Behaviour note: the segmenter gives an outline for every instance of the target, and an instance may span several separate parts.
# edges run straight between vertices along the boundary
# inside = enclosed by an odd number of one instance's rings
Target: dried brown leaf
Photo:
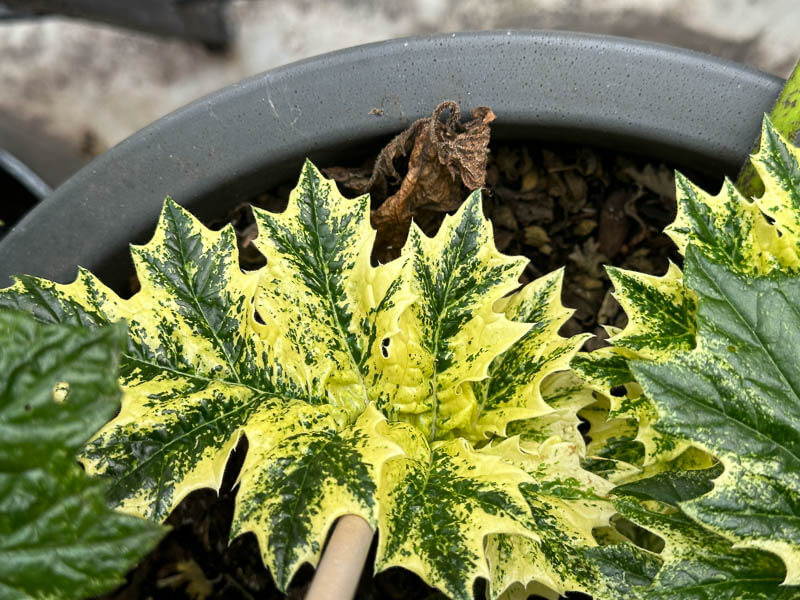
[[[664,197],[671,197],[675,195],[674,171],[662,164],[655,166],[649,163],[640,169],[630,162],[620,161],[620,174],[624,177],[628,178],[642,188],[646,189]]]
[[[418,120],[407,130],[395,138],[379,155],[367,191],[388,186],[387,178],[400,179],[393,160],[409,153],[408,170],[397,191],[386,199],[372,214],[372,224],[377,230],[376,248],[386,248],[378,258],[383,261],[396,257],[407,235],[411,219],[423,211],[445,212],[457,209],[471,190],[483,187],[486,176],[487,149],[490,136],[489,124],[496,117],[489,107],[478,107],[472,111],[472,120],[462,124],[458,105],[453,102],[443,102],[434,111],[430,118]]]
[[[502,227],[511,231],[516,231],[518,228],[518,223],[511,207],[505,204],[502,204],[495,207],[492,211],[490,218],[495,225]]]
[[[616,190],[605,200],[600,213],[598,232],[599,251],[608,258],[613,258],[623,246],[629,230],[629,220],[624,208],[630,196],[624,190]]]

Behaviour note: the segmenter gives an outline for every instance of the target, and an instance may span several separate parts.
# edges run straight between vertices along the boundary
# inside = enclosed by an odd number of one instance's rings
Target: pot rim
[[[465,113],[478,105],[489,105],[497,115],[492,135],[612,146],[709,173],[734,175],[759,133],[762,114],[769,111],[783,85],[781,79],[745,66],[693,51],[638,40],[570,32],[508,30],[431,35],[383,41],[316,56],[248,78],[202,98],[152,123],[92,161],[41,202],[0,241],[0,288],[10,284],[12,273],[28,273],[61,282],[73,281],[79,264],[94,272],[113,288],[126,281],[130,263],[128,243],[142,243],[151,236],[165,196],[169,195],[203,219],[249,199],[279,182],[295,178],[305,156],[323,164],[344,152],[398,132],[415,119],[426,116],[443,100],[455,100]]]

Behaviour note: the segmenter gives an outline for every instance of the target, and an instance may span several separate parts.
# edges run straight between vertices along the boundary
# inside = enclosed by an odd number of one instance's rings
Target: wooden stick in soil
[[[351,600],[354,596],[374,534],[369,524],[361,517],[354,515],[345,515],[338,520],[320,561],[305,600]]]

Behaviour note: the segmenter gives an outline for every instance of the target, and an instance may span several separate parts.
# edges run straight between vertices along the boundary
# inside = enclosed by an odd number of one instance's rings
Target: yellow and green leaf
[[[544,397],[541,388],[545,378],[559,371],[568,371],[571,360],[585,340],[590,336],[586,334],[563,339],[557,332],[570,317],[574,311],[563,306],[560,301],[564,270],[559,270],[533,281],[505,302],[504,312],[507,318],[516,322],[533,324],[521,339],[494,360],[489,367],[488,377],[474,384],[474,392],[477,398],[477,414],[467,432],[468,437],[484,438],[493,435],[506,435],[506,428],[510,422],[546,415],[554,410]]]
[[[491,576],[489,580],[490,596],[495,597],[502,592],[504,598],[526,598],[534,589],[551,590],[557,594],[575,591],[590,593],[599,600],[617,598],[625,594],[628,579],[615,570],[608,572],[606,561],[611,559],[610,553],[626,553],[630,562],[625,570],[650,574],[640,582],[646,584],[654,573],[654,561],[634,547],[608,549],[600,547],[593,534],[595,529],[609,526],[609,520],[616,510],[606,497],[612,486],[609,482],[582,469],[580,463],[582,446],[552,438],[535,448],[529,444],[522,447],[518,439],[512,438],[486,449],[484,453],[503,457],[505,461],[519,467],[530,475],[534,481],[521,485],[521,490],[531,510],[533,523],[528,536],[494,534],[487,539],[487,547]]]
[[[779,554],[787,566],[786,583],[800,583],[800,457],[800,384],[795,353],[785,349],[798,347],[800,327],[800,277],[750,277],[715,263],[690,247],[686,267],[687,284],[699,295],[697,348],[678,354],[665,363],[633,362],[634,374],[658,409],[657,429],[683,438],[719,458],[725,469],[708,494],[680,505],[686,514],[742,547],[758,548]]]
[[[376,482],[380,480],[380,468],[387,459],[402,454],[402,447],[394,442],[386,420],[371,403],[353,425],[340,430],[328,407],[316,407],[299,402],[280,413],[269,408],[254,415],[245,427],[245,433],[250,443],[238,482],[240,487],[230,538],[251,531],[257,536],[264,561],[280,587],[284,590],[302,563],[317,564],[329,529],[338,517],[349,513],[363,517],[373,528],[377,527]],[[279,442],[274,443],[272,432],[280,432]]]
[[[379,507],[379,541],[376,570],[399,566],[412,571],[453,598],[467,600],[473,598],[473,583],[478,578],[489,578],[489,571],[484,548],[484,538],[491,534],[507,534],[530,535],[530,514],[528,506],[520,490],[520,485],[532,482],[531,477],[521,469],[489,454],[474,451],[463,438],[435,443],[433,450],[420,446],[417,453],[390,460],[384,468]]]
[[[495,249],[490,223],[483,217],[480,191],[475,191],[455,215],[446,217],[437,235],[430,239],[413,224],[401,255],[415,300],[401,316],[399,333],[391,338],[383,362],[379,407],[393,419],[402,419],[427,432],[430,440],[445,439],[453,430],[469,428],[476,416],[477,400],[471,382],[485,379],[492,361],[531,329],[529,324],[515,322],[494,310],[495,303],[516,288],[525,263],[524,259],[504,256]]]
[[[513,558],[526,583],[539,580],[556,589],[584,589],[578,575],[596,548],[591,528],[608,525],[610,504],[602,498],[610,484],[581,468],[585,452],[577,413],[596,400],[568,369],[585,336],[563,339],[557,332],[572,312],[560,305],[561,272],[546,276],[515,293],[524,261],[499,254],[476,191],[431,239],[414,226],[399,260],[375,267],[369,262],[375,235],[369,224],[369,198],[346,199],[308,162],[284,214],[255,211],[260,234],[255,244],[266,257],[266,266],[255,272],[240,271],[233,229],[209,230],[169,199],[150,243],[131,249],[142,290],[123,300],[82,269],[74,283],[65,286],[25,276],[0,294],[0,304],[30,311],[41,321],[79,324],[94,329],[123,319],[129,323],[129,337],[120,362],[121,410],[87,445],[82,457],[87,471],[109,479],[109,501],[125,512],[160,521],[192,490],[219,487],[230,454],[244,436],[249,445],[240,476],[231,537],[251,532],[257,537],[263,559],[284,591],[302,562],[316,564],[330,527],[342,514],[358,514],[381,532],[377,567],[404,566],[456,598],[470,598],[475,578],[491,579],[495,597],[509,585],[511,569],[500,575],[485,542],[492,536],[514,538],[520,547]],[[623,549],[596,558],[608,572]],[[502,436],[519,435],[504,444]]]
[[[700,525],[688,517],[680,508],[686,502],[708,492],[715,484],[710,480],[719,475],[721,469],[716,468],[703,471],[668,472],[614,489],[615,505],[622,515],[659,536],[663,541],[663,547],[658,556],[664,562],[650,585],[646,587],[637,586],[629,597],[650,600],[694,600],[700,598],[743,600],[791,600],[800,597],[800,587],[782,585],[786,570],[778,557],[765,551],[736,547],[727,539]]]
[[[766,591],[750,592],[729,591],[727,598],[797,597],[800,580],[800,461],[800,402],[796,347],[800,321],[798,262],[800,243],[800,171],[797,150],[781,138],[766,118],[760,149],[752,160],[765,185],[765,194],[751,202],[741,196],[728,181],[718,196],[709,195],[678,177],[679,212],[670,233],[686,256],[684,287],[696,300],[694,344],[668,354],[633,357],[630,368],[654,411],[648,422],[651,430],[692,446],[670,463],[673,468],[701,469],[703,456],[715,456],[723,470],[698,496],[677,500],[674,509],[681,515],[673,529],[659,517],[647,517],[666,529],[667,548],[665,572],[653,597],[670,597],[670,588],[680,589],[687,581],[714,581],[726,577],[737,584],[759,572]],[[645,301],[632,302],[626,308],[634,323],[642,323],[641,313],[653,310]],[[731,572],[722,572],[719,563],[709,572],[709,556],[713,562],[727,560]],[[707,546],[706,557],[691,556],[690,547]]]
[[[628,316],[628,322],[624,329],[609,338],[614,347],[628,350],[630,357],[648,360],[661,360],[680,350],[690,349],[694,346],[696,301],[693,293],[684,286],[682,273],[676,265],[670,263],[667,273],[659,277],[611,267],[606,268],[614,288],[614,296]]]
[[[680,175],[676,175],[678,213],[675,221],[666,230],[684,255],[690,242],[711,259],[736,271],[753,275],[767,275],[774,272],[797,272],[800,268],[800,229],[798,225],[798,150],[785,142],[775,130],[769,119],[765,116],[759,152],[752,157],[752,161],[765,186],[765,194],[754,200],[746,199],[727,178],[721,190],[716,196],[709,194]]]
[[[380,370],[384,359],[382,345],[396,333],[399,316],[413,298],[401,274],[403,263],[398,261],[376,267],[371,267],[370,258],[375,232],[370,225],[368,195],[349,200],[339,194],[333,181],[324,179],[314,166],[307,162],[285,212],[276,215],[254,208],[259,231],[255,244],[268,261],[260,273],[261,284],[255,297],[255,308],[265,325],[257,330],[273,350],[283,368],[289,370],[310,397],[324,397],[340,406],[351,418],[363,411],[371,399],[384,406],[389,399],[382,384]]]
[[[596,410],[589,434],[592,440],[590,455],[615,462],[593,464],[619,484],[645,472],[652,474],[664,469],[690,448],[691,444],[653,428],[656,412],[649,398],[643,395],[630,370],[629,361],[636,359],[663,361],[680,351],[693,348],[695,340],[696,297],[684,285],[682,272],[672,263],[664,276],[647,275],[607,266],[608,274],[614,286],[614,296],[628,315],[628,322],[624,329],[611,331],[610,341],[614,346],[577,356],[571,365],[608,405],[607,417],[611,422],[605,425]],[[624,463],[632,459],[637,460],[631,465],[639,469],[632,469]],[[635,428],[634,436],[629,430],[631,422]],[[642,453],[634,447],[641,443]]]
[[[83,459],[88,472],[111,478],[110,502],[129,513],[161,521],[191,491],[205,487],[218,489],[228,457],[242,435],[247,435],[255,456],[270,456],[276,465],[293,440],[309,454],[321,436],[332,436],[344,454],[363,457],[362,467],[340,472],[331,491],[330,472],[319,468],[306,484],[321,494],[312,500],[336,503],[355,487],[364,488],[359,510],[373,522],[375,488],[381,463],[400,449],[377,435],[375,422],[365,443],[354,427],[375,410],[366,408],[377,378],[374,356],[383,340],[395,334],[399,313],[410,299],[395,266],[374,269],[368,264],[372,236],[366,199],[346,200],[307,163],[290,207],[281,217],[257,216],[271,244],[260,242],[270,259],[270,271],[244,273],[238,266],[234,233],[230,227],[213,233],[168,199],[152,242],[132,250],[142,291],[123,301],[82,270],[76,283],[64,286],[24,276],[0,294],[0,304],[30,309],[39,319],[95,326],[123,318],[129,322],[129,339],[121,360],[122,410],[88,445]],[[306,538],[285,541],[303,561],[325,531],[325,520],[313,520],[310,512],[298,512],[294,528],[308,532]],[[285,584],[297,564],[291,557],[274,557],[268,544],[261,547],[269,565],[284,560]],[[254,513],[239,507],[242,531],[267,514],[270,506]],[[307,327],[290,318],[290,306],[305,318],[314,315]],[[242,485],[239,504],[260,493]],[[247,469],[243,481],[258,483],[259,470]],[[374,483],[365,487],[364,474]],[[304,340],[303,354],[295,351]],[[336,469],[333,457],[326,466]]]
[[[506,431],[509,437],[519,435],[523,448],[530,444],[536,446],[552,438],[578,445],[583,445],[583,437],[579,430],[581,420],[578,415],[579,411],[596,401],[593,394],[572,371],[560,371],[546,377],[539,388],[541,395],[549,409],[545,414],[510,423]]]

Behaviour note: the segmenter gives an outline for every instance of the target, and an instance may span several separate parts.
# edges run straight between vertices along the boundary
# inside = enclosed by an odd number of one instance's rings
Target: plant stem
[[[305,600],[349,600],[353,597],[371,545],[374,533],[369,524],[361,517],[354,515],[345,515],[338,520],[318,566]]]

